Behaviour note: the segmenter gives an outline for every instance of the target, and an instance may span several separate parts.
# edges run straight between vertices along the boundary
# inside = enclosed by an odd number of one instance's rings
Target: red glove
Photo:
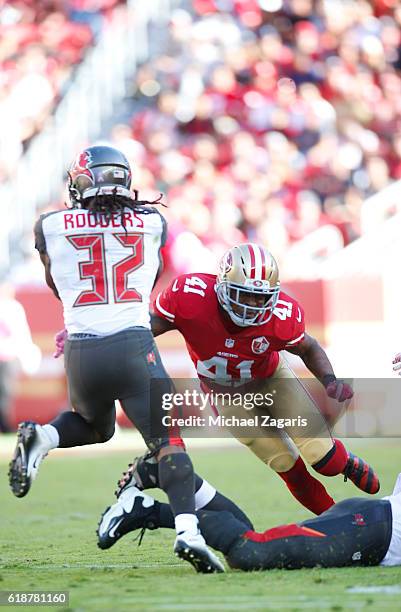
[[[333,380],[333,381],[326,385],[326,392],[329,397],[335,399],[339,402],[343,402],[344,401],[352,398],[354,394],[352,387],[347,383],[338,379]]]
[[[65,341],[68,337],[68,333],[66,329],[63,329],[58,332],[55,337],[56,349],[56,350],[53,354],[54,359],[55,358],[59,358],[64,352],[64,347]]]

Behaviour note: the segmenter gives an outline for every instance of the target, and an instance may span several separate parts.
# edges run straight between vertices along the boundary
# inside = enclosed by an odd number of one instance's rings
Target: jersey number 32
[[[74,307],[103,304],[108,304],[107,264],[104,241],[104,235],[100,233],[88,235],[86,234],[65,236],[71,245],[78,250],[87,250],[89,254],[89,259],[79,263],[80,280],[90,280],[92,284],[92,289],[81,291],[74,303]],[[142,295],[134,289],[127,287],[128,275],[143,265],[144,261],[143,233],[112,233],[114,238],[124,247],[132,249],[132,253],[112,266],[113,297],[115,303],[128,302],[142,302]]]

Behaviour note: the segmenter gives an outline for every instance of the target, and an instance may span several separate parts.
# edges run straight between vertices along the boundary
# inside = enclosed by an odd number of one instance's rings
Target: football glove
[[[59,358],[64,352],[64,345],[68,335],[67,329],[63,329],[58,332],[55,337],[56,350],[53,354],[54,359],[55,358]]]
[[[352,387],[347,383],[340,379],[336,379],[326,384],[326,392],[329,397],[335,399],[339,402],[344,402],[344,401],[352,398],[354,394]]]
[[[393,364],[393,371],[398,371],[398,375],[401,375],[401,353],[398,353],[394,358],[392,362]]]

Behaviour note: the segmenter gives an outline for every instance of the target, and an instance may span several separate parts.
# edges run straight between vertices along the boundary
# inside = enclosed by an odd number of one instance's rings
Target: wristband
[[[325,388],[331,383],[337,380],[336,376],[333,374],[325,374],[322,379],[322,383]]]

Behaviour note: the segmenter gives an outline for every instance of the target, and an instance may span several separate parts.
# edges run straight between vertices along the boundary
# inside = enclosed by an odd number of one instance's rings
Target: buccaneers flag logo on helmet
[[[84,149],[78,156],[75,162],[71,168],[70,173],[72,180],[76,179],[80,175],[84,175],[88,177],[93,181],[93,175],[89,168],[89,164],[92,160],[92,157],[90,151]]]

